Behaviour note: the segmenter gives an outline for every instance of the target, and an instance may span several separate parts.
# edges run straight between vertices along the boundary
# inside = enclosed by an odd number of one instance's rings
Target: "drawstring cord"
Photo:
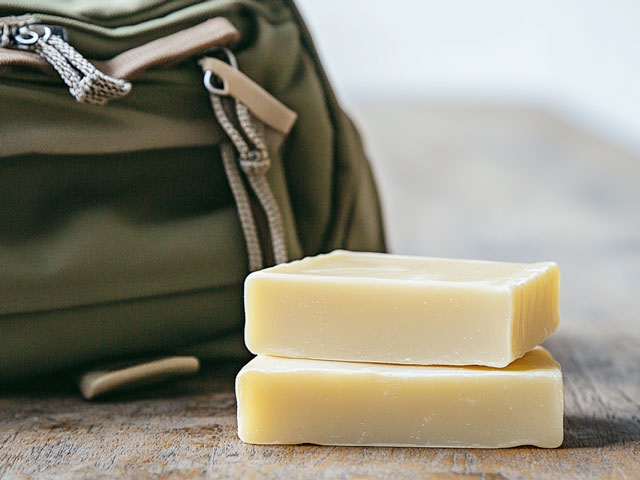
[[[222,144],[220,150],[226,175],[237,207],[248,252],[249,267],[252,272],[263,268],[264,262],[257,228],[246,187],[242,177],[243,173],[266,215],[274,258],[276,264],[288,262],[288,255],[281,213],[276,199],[266,177],[271,161],[266,143],[263,123],[253,115],[244,103],[230,97],[223,80],[223,88],[214,87],[211,82],[212,72],[204,68],[205,82],[215,115],[239,156],[237,160],[229,142]],[[52,27],[38,23],[34,17],[27,15],[0,18],[0,47],[28,50],[36,53],[52,66],[69,88],[71,95],[80,102],[101,105],[112,99],[124,96],[131,90],[131,82],[104,74],[64,40],[65,35]],[[224,48],[229,64],[237,69],[235,58],[232,52]],[[238,127],[229,117],[235,116]],[[235,115],[228,113],[235,110]]]
[[[281,214],[277,202],[266,177],[271,162],[264,137],[264,127],[260,121],[256,119],[242,102],[227,97],[223,94],[210,92],[210,98],[215,116],[240,156],[237,163],[229,144],[224,144],[221,150],[223,161],[230,186],[235,199],[248,251],[249,267],[252,272],[263,268],[263,259],[255,222],[244,183],[237,165],[239,164],[267,217],[275,263],[283,263],[288,261],[288,257]],[[229,117],[227,110],[230,110],[235,103],[235,111],[242,134]],[[250,148],[248,141],[252,143],[254,148]]]
[[[252,114],[245,104],[236,99],[230,98],[227,86],[223,81],[222,87],[216,87],[211,83],[212,71],[203,68],[205,86],[209,92],[214,113],[222,128],[239,154],[238,163],[266,215],[275,262],[279,264],[288,261],[288,256],[281,213],[274,195],[267,180],[266,175],[271,163],[268,149],[266,144],[263,123]],[[225,170],[237,207],[248,250],[249,266],[251,272],[263,268],[263,259],[255,222],[244,183],[230,147],[227,143],[221,150]],[[237,70],[236,58],[229,49],[220,49],[226,56],[230,65]],[[230,118],[235,106],[236,125]]]
[[[79,102],[101,105],[112,99],[124,96],[131,90],[131,83],[122,79],[117,79],[107,75],[100,71],[60,36],[53,33],[51,27],[44,25],[38,24],[34,18],[29,16],[0,18],[0,47],[18,48],[35,52],[52,66],[69,88],[71,95]]]
[[[263,262],[259,238],[247,191],[244,185],[240,171],[231,144],[225,141],[220,147],[221,154],[225,171],[236,205],[248,252],[249,270],[254,271],[259,270],[263,268]]]

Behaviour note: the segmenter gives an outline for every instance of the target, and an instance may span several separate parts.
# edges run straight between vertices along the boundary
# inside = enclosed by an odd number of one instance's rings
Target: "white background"
[[[544,108],[636,151],[640,151],[640,0],[392,0],[297,0],[313,34],[328,73],[340,97],[346,104],[379,99],[415,99],[419,101],[479,101]]]

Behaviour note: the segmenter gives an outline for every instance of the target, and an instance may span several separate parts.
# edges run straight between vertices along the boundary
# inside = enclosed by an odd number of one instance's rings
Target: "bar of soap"
[[[302,358],[429,365],[477,365],[504,367],[538,345],[557,328],[559,322],[558,305],[559,269],[553,262],[526,264],[413,257],[384,254],[336,251],[331,253],[276,266],[250,274],[245,281],[245,342],[252,353]]]
[[[560,367],[545,349],[538,347],[505,368],[370,364],[258,356],[242,369],[236,379],[239,438],[245,442],[259,444],[289,444],[310,443],[326,445],[415,446],[485,448],[496,448],[530,445],[548,448],[559,447],[563,439],[563,387]]]

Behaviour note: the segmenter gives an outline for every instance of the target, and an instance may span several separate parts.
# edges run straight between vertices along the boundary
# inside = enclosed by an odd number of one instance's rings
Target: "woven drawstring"
[[[124,96],[131,90],[131,85],[128,81],[111,77],[100,71],[62,38],[51,31],[50,27],[37,24],[34,18],[29,16],[21,17],[6,17],[0,19],[1,32],[0,46],[30,50],[38,54],[53,67],[67,85],[72,96],[80,102],[101,105],[112,99]]]
[[[124,96],[131,90],[131,83],[121,79],[110,77],[99,70],[70,45],[57,35],[51,34],[48,39],[40,38],[37,42],[34,50],[56,69],[65,83],[69,86],[70,94],[79,102],[101,105],[112,99]]]
[[[255,271],[263,268],[263,260],[256,226],[248,196],[231,144],[226,142],[221,145],[221,154],[225,171],[232,193],[234,197],[247,247],[250,271]]]
[[[264,210],[267,217],[275,259],[276,263],[283,263],[288,261],[288,257],[280,210],[266,177],[266,172],[270,166],[269,152],[265,140],[264,125],[254,117],[243,103],[236,101],[236,111],[241,127],[249,139],[256,147],[261,156],[258,160],[240,158],[241,166],[247,175],[250,183]]]
[[[250,271],[260,270],[264,264],[257,227],[243,178],[243,173],[266,215],[275,263],[288,262],[288,256],[282,218],[277,202],[266,177],[271,161],[265,139],[264,126],[241,101],[229,97],[227,91],[210,89],[210,99],[217,119],[233,145],[226,143],[221,146],[221,154],[225,170],[238,211],[248,251]],[[0,18],[0,47],[17,48],[32,51],[40,56],[53,67],[67,85],[72,96],[81,102],[101,105],[112,99],[124,96],[131,90],[131,84],[125,80],[111,77],[100,71],[60,36],[53,32],[51,27],[39,24],[36,19],[30,16]],[[235,66],[235,57],[227,50],[229,58]],[[236,160],[233,146],[240,156]],[[235,117],[236,125],[229,117]],[[235,114],[227,113],[235,110]]]
[[[264,128],[261,122],[253,116],[242,102],[211,92],[210,97],[215,116],[239,154],[238,162],[266,215],[269,228],[275,263],[283,263],[288,261],[288,257],[281,214],[276,200],[266,178],[266,173],[270,166],[270,159],[264,136]],[[249,204],[245,186],[234,160],[230,158],[233,154],[226,143],[221,150],[226,173],[236,202],[247,246],[249,259],[249,267],[252,272],[263,268],[263,260],[252,211]],[[234,104],[240,130],[231,120],[227,111],[232,109]]]

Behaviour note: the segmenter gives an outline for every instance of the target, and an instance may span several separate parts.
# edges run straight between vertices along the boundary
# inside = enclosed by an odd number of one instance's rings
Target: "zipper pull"
[[[41,24],[31,15],[21,17],[6,17],[0,19],[0,47],[16,48],[32,51],[38,54],[52,66],[67,85],[72,96],[81,102],[100,105],[104,104],[109,100],[125,96],[131,89],[131,83],[125,80],[110,77],[99,70],[85,58],[66,41],[66,31],[63,27]]]
[[[210,55],[201,59],[204,86],[209,93],[215,116],[237,152],[239,159],[235,160],[229,144],[222,145],[221,154],[230,186],[235,199],[248,250],[250,271],[254,271],[262,268],[262,256],[254,219],[244,184],[238,168],[239,165],[266,215],[274,259],[276,264],[289,261],[281,212],[276,199],[266,177],[271,161],[265,138],[264,125],[278,126],[280,131],[289,131],[297,115],[288,109],[268,93],[239,71],[236,59],[233,53],[226,47],[213,50],[226,57],[226,62]],[[238,75],[226,76],[215,71],[217,65],[224,65],[226,72],[234,72]],[[245,98],[250,105],[244,104]]]
[[[28,49],[40,39],[47,41],[52,34],[56,35],[66,42],[68,41],[68,37],[66,28],[59,26],[49,25],[37,23],[33,23],[19,28],[13,38],[14,41],[17,48]]]
[[[237,101],[245,105],[257,119],[272,129],[284,135],[288,134],[297,119],[297,114],[291,110],[250,78],[239,70],[236,59],[232,52],[227,49],[218,49],[226,57],[225,61],[209,55],[202,58],[199,62],[204,72],[203,82],[206,89],[213,95],[233,97]]]

